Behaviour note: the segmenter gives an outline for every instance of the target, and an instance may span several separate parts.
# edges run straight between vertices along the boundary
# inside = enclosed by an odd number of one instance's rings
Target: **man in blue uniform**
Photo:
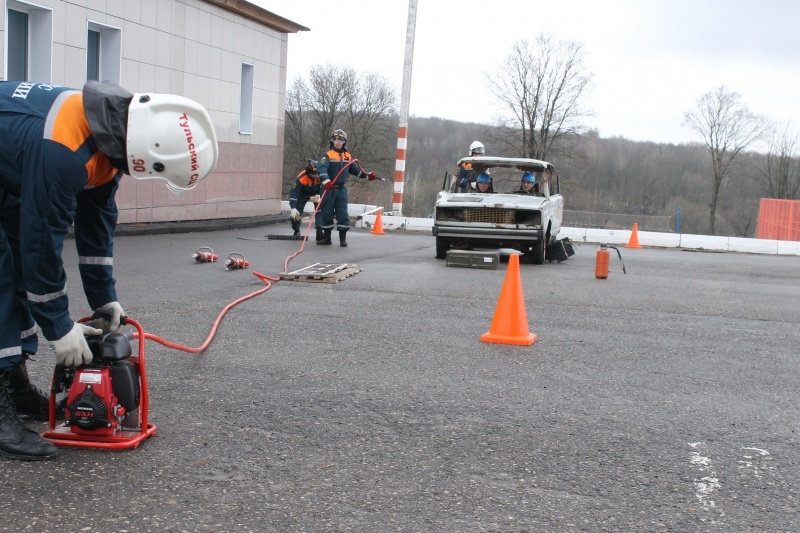
[[[458,167],[455,179],[455,189],[451,192],[459,192],[463,193],[467,192],[474,180],[474,169],[472,163],[468,162],[462,162]],[[480,141],[474,141],[470,146],[469,156],[474,157],[483,156],[485,153],[485,147]]]
[[[81,91],[48,84],[21,82],[0,82],[0,261],[0,456],[33,461],[53,457],[57,452],[55,446],[21,423],[19,412],[40,416],[48,398],[28,381],[24,359],[37,352],[36,324],[53,347],[58,365],[77,366],[91,362],[92,356],[85,337],[119,329],[124,310],[118,302],[113,274],[113,236],[117,218],[115,195],[123,172],[140,179],[161,178],[174,190],[191,189],[214,169],[218,156],[216,136],[207,112],[199,104],[179,96],[147,93],[132,94],[113,84],[88,82]],[[69,229],[73,224],[82,285],[91,310],[104,312],[105,317],[83,324],[75,323],[69,315],[65,272],[60,254]]]
[[[493,193],[493,184],[491,176],[488,172],[484,172],[475,177],[476,189],[474,192],[481,193]]]
[[[290,218],[294,236],[300,236],[300,220],[304,211],[304,207],[309,201],[313,203],[315,208],[320,199],[321,183],[317,169],[317,162],[309,159],[306,166],[297,176],[295,182],[290,190],[289,203],[291,209]]]
[[[342,129],[336,129],[330,137],[330,149],[320,159],[317,167],[322,184],[327,192],[322,199],[317,216],[317,245],[331,245],[331,233],[334,226],[335,215],[341,246],[347,247],[346,234],[349,229],[348,198],[348,192],[345,186],[349,174],[372,181],[379,177],[374,173],[365,171],[346,149],[347,135]]]
[[[512,194],[534,195],[538,192],[538,188],[536,187],[535,176],[534,172],[525,172],[523,174],[518,188],[513,191],[512,190]]]

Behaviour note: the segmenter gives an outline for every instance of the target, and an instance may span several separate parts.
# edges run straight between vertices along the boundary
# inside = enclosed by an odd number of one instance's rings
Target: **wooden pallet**
[[[299,270],[287,273],[280,273],[281,280],[299,281],[317,283],[337,283],[362,271],[356,264],[338,264],[316,263]]]

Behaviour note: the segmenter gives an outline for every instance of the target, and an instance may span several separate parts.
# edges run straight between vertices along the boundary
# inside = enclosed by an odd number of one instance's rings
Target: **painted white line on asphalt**
[[[752,447],[744,447],[741,449],[750,452],[756,452],[754,453],[749,453],[744,455],[744,460],[738,461],[739,469],[746,470],[752,469],[754,475],[759,478],[762,477],[762,472],[770,468],[767,466],[761,466],[755,463],[764,458],[768,459],[770,455],[768,451],[764,449]]]
[[[697,451],[692,451],[690,454],[690,463],[699,475],[694,480],[695,496],[702,508],[710,511],[714,511],[720,517],[724,516],[724,512],[718,508],[715,501],[711,498],[716,490],[720,489],[721,485],[711,465],[711,459]],[[703,442],[688,443],[692,448],[701,449],[705,446]],[[716,520],[712,519],[710,523],[720,523]]]

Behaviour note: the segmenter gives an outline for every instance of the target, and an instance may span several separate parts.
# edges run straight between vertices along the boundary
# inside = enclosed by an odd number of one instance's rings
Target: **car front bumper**
[[[433,225],[432,232],[435,237],[470,240],[513,241],[529,241],[534,242],[544,239],[544,230],[540,229],[515,229],[460,227]]]

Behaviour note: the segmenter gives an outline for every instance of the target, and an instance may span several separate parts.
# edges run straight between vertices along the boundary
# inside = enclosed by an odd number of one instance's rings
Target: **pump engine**
[[[56,367],[55,383],[61,383],[60,390],[66,393],[66,397],[59,407],[64,410],[65,425],[74,433],[80,435],[111,436],[123,429],[141,430],[137,427],[127,427],[129,419],[133,424],[138,425],[138,416],[133,416],[140,404],[140,380],[137,366],[132,362],[126,361],[132,354],[130,338],[123,333],[108,333],[98,336],[86,336],[87,341],[93,356],[92,363],[75,368],[63,367]]]

